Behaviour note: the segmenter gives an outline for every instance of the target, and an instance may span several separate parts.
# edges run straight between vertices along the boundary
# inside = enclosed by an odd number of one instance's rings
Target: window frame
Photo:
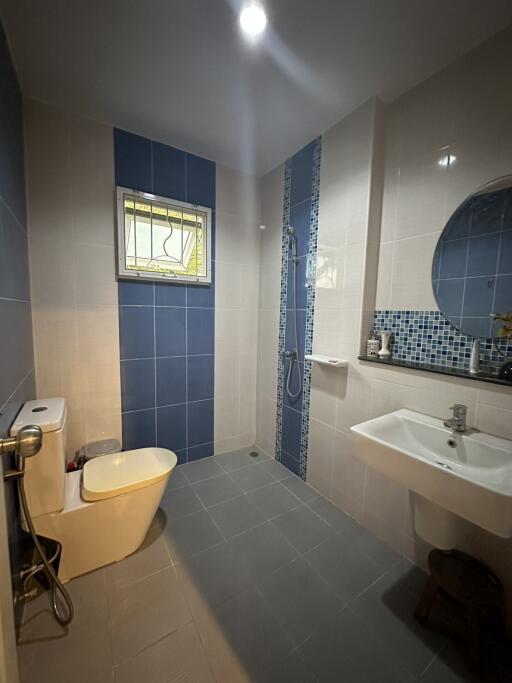
[[[117,206],[116,219],[117,278],[120,280],[164,282],[182,284],[190,284],[206,286],[210,286],[212,281],[211,259],[212,225],[212,212],[211,208],[141,191],[121,186],[116,186],[116,202]],[[126,268],[125,229],[125,221],[124,200],[125,194],[133,197],[165,204],[187,210],[199,211],[206,214],[206,225],[203,229],[206,233],[205,245],[206,249],[205,259],[206,271],[205,276],[200,276],[138,271]]]

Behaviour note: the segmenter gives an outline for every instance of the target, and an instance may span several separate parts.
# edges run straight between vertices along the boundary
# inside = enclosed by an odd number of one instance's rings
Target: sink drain
[[[259,453],[257,451],[253,451],[249,453],[250,457],[254,458],[259,457]]]

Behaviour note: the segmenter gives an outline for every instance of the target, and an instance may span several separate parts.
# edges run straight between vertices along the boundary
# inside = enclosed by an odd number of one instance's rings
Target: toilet
[[[176,455],[170,450],[153,447],[115,453],[96,458],[86,463],[83,470],[66,473],[66,404],[62,397],[26,402],[10,430],[13,437],[21,427],[31,424],[38,425],[43,433],[43,443],[40,452],[27,460],[24,481],[28,505],[37,534],[57,540],[63,546],[58,574],[63,582],[124,558],[140,547],[151,525],[170,476],[177,463]]]

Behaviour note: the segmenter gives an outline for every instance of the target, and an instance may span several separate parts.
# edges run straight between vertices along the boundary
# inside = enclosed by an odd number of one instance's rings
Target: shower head
[[[295,229],[291,226],[290,225],[287,229],[287,234],[291,237],[293,237],[295,234]]]

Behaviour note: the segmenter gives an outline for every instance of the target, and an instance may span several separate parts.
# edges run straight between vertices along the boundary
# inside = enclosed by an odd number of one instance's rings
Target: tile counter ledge
[[[387,365],[402,368],[418,370],[450,376],[496,384],[512,388],[512,383],[498,378],[497,374],[498,368],[494,372],[488,371],[483,371],[477,374],[470,374],[469,370],[421,362],[402,360],[391,358],[384,359],[371,357],[359,354],[358,359],[362,361],[376,364]]]

